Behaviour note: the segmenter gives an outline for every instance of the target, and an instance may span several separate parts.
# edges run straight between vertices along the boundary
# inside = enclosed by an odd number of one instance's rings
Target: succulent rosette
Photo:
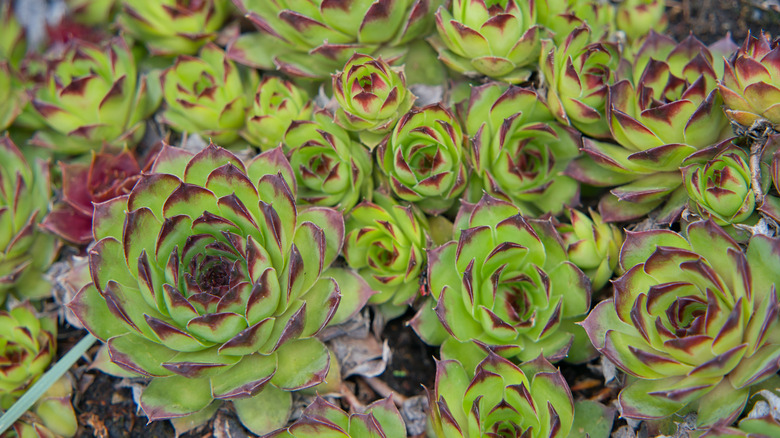
[[[261,32],[241,35],[229,48],[230,56],[242,63],[266,70],[278,69],[288,75],[318,80],[325,79],[333,71],[341,68],[354,53],[362,53],[380,56],[389,61],[403,57],[410,43],[427,34],[433,25],[433,12],[444,0],[349,0],[337,2],[326,0],[313,0],[304,2],[287,0],[233,0],[234,3]]]
[[[31,409],[24,413],[22,417],[13,424],[13,431],[16,435],[9,432],[2,434],[3,438],[58,438],[62,437],[69,438],[75,436],[78,430],[78,422],[71,401],[73,386],[70,378],[66,375],[53,383],[41,396]]]
[[[265,76],[258,86],[252,106],[246,112],[246,128],[240,133],[248,142],[265,150],[277,147],[282,140],[290,124],[296,120],[307,120],[311,118],[312,110],[312,104],[306,92],[289,81],[273,76]]]
[[[395,124],[413,105],[415,97],[407,88],[403,70],[390,67],[383,59],[355,53],[344,66],[343,70],[333,75],[332,82],[335,97],[339,106],[335,114],[337,122],[347,130],[361,133],[361,139],[371,148],[375,147],[385,134],[392,130]]]
[[[726,63],[724,72],[719,87],[726,107],[725,111],[731,119],[747,127],[759,120],[766,120],[775,125],[780,124],[780,49],[777,41],[770,42],[763,33],[757,37],[749,34],[741,47]]]
[[[373,186],[371,174],[373,165],[371,155],[359,142],[352,140],[348,132],[333,122],[330,114],[324,111],[319,111],[314,116],[314,121],[293,121],[284,136],[284,146],[288,151],[289,159],[296,178],[298,188],[297,201],[303,204],[333,207],[346,213],[364,197],[370,196]]]
[[[437,34],[427,39],[439,54],[439,59],[451,69],[468,77],[488,76],[490,78],[511,83],[523,82],[529,77],[534,63],[538,61],[540,46],[540,29],[536,22],[536,11],[531,2],[511,0],[453,0],[449,8],[442,6],[435,12]]]
[[[708,426],[720,420],[730,424],[747,404],[751,387],[775,374],[780,367],[780,325],[776,287],[780,280],[780,240],[757,234],[750,239],[746,252],[711,220],[695,222],[687,227],[687,238],[666,229],[629,233],[621,250],[620,266],[626,273],[614,282],[614,298],[599,303],[582,324],[595,347],[619,368],[635,378],[621,392],[618,399],[623,417],[648,419],[668,417],[686,407],[698,410],[698,426]]]
[[[558,224],[557,229],[563,240],[570,261],[580,268],[590,278],[593,290],[597,291],[604,287],[617,269],[620,248],[623,242],[623,235],[619,228],[611,224],[604,222],[599,214],[590,209],[587,214],[570,208],[567,212],[570,224]]]
[[[22,86],[20,88],[20,82],[16,74],[7,61],[0,60],[0,131],[3,131],[11,125],[27,104],[29,100],[29,96]]]
[[[473,202],[478,201],[484,191],[492,196],[513,202],[527,214],[537,215],[545,212],[560,213],[566,205],[577,204],[579,193],[579,186],[575,180],[563,174],[570,161],[579,155],[580,135],[574,130],[557,123],[541,97],[534,90],[512,86],[507,89],[496,82],[472,88],[470,99],[466,107],[461,109],[467,133],[472,139],[470,159],[473,169],[467,198]]]
[[[620,54],[617,45],[609,42],[598,42],[590,43],[592,32],[586,25],[573,29],[562,44],[558,45],[549,40],[542,40],[542,54],[541,71],[547,84],[546,100],[551,111],[558,121],[575,127],[586,135],[596,138],[612,138],[606,116],[606,106],[608,87],[614,83],[620,59]]]
[[[752,215],[756,204],[756,198],[752,187],[748,153],[731,142],[727,141],[694,153],[685,160],[681,169],[685,187],[690,198],[689,207],[701,217],[710,217],[721,226],[742,222]]]
[[[36,133],[33,143],[63,154],[81,154],[107,145],[118,148],[124,145],[132,148],[142,138],[146,128],[145,119],[156,110],[160,102],[159,87],[146,82],[158,79],[152,75],[139,75],[133,55],[126,41],[121,37],[116,37],[101,46],[79,40],[72,40],[62,56],[50,65],[43,84],[35,90],[32,105],[47,128]]]
[[[15,68],[18,68],[25,55],[27,48],[25,31],[21,24],[16,17],[13,7],[13,2],[9,1],[5,1],[0,4],[0,61],[6,61]]]
[[[23,303],[7,311],[0,311],[0,388],[0,406],[4,411],[9,409],[44,373],[56,356],[57,319],[50,315],[38,315],[29,303]],[[70,401],[71,386],[66,377],[53,384],[27,415],[41,424],[25,424],[21,421],[13,426],[18,431],[39,429],[50,434],[42,436],[74,436],[77,429],[77,420]]]
[[[455,229],[460,231],[458,238],[428,252],[428,281],[435,308],[425,305],[411,324],[424,341],[434,344],[440,343],[433,331],[428,331],[437,318],[451,336],[462,342],[477,340],[489,346],[515,346],[501,354],[529,361],[543,353],[549,360],[556,361],[565,358],[576,336],[577,346],[571,349],[576,353],[586,355],[589,348],[585,335],[574,323],[583,319],[590,306],[590,283],[585,274],[568,259],[560,236],[550,220],[525,220],[517,207],[507,202],[485,195],[476,205],[464,204],[455,222]]]
[[[420,287],[419,278],[425,268],[426,260],[425,252],[428,241],[426,234],[427,222],[424,215],[413,207],[400,205],[387,195],[377,191],[373,197],[373,202],[363,201],[352,210],[346,220],[346,235],[343,254],[349,266],[357,271],[377,293],[370,298],[369,303],[386,304],[384,308],[389,315],[396,316],[405,310],[405,306],[414,300]]]
[[[0,301],[4,301],[7,293],[12,292],[21,298],[40,299],[50,296],[51,286],[43,277],[43,273],[48,269],[58,252],[59,244],[54,236],[42,232],[37,226],[46,212],[51,194],[48,163],[38,158],[28,160],[7,135],[0,139]]]
[[[121,7],[117,17],[117,23],[124,32],[133,38],[143,42],[153,55],[192,55],[207,43],[215,39],[218,32],[231,12],[231,7],[228,0],[201,0],[195,1],[165,0],[150,2],[138,2],[127,0],[122,0]]]
[[[519,366],[491,351],[473,372],[455,360],[445,360],[437,362],[434,392],[428,392],[429,404],[429,424],[433,436],[438,438],[518,437],[539,438],[567,437],[572,427],[574,416],[574,405],[570,389],[560,372],[542,356],[538,357]]]
[[[593,30],[593,41],[604,40],[614,30],[615,12],[614,6],[609,3],[589,0],[538,0],[533,3],[536,11],[537,22],[545,28],[551,35],[556,44],[562,44],[575,29],[582,26],[587,26]],[[543,48],[542,53],[547,53]]]
[[[379,400],[367,406],[364,412],[349,414],[318,396],[303,412],[302,416],[287,428],[277,431],[266,436],[268,438],[315,438],[327,436],[347,438],[352,437],[401,437],[406,436],[406,428],[402,417],[393,402],[391,397]]]
[[[652,31],[659,32],[663,32],[666,28],[668,21],[665,12],[666,4],[666,0],[624,0],[618,4],[616,14],[616,21],[617,29],[625,33],[629,40],[637,40],[647,35]]]
[[[178,57],[174,64],[163,73],[161,78],[165,109],[162,115],[164,121],[176,131],[194,133],[210,138],[213,142],[224,145],[232,145],[239,137],[239,132],[244,126],[251,97],[246,90],[256,90],[258,77],[254,71],[241,70],[231,61],[227,59],[224,52],[214,44],[207,44],[201,50],[198,57],[184,56]]]
[[[347,271],[328,268],[340,250],[344,232],[342,215],[334,210],[319,207],[298,211],[295,204],[295,186],[291,168],[278,147],[245,163],[229,152],[212,144],[194,156],[184,150],[164,146],[149,173],[144,174],[129,194],[96,205],[92,229],[97,242],[89,254],[93,282],[81,289],[69,306],[88,330],[107,344],[108,358],[121,369],[153,378],[140,397],[140,405],[150,420],[185,417],[204,422],[215,412],[220,400],[232,400],[242,422],[254,432],[262,435],[285,425],[291,407],[291,392],[322,383],[327,374],[331,380],[335,365],[325,345],[314,336],[329,323],[342,322],[362,306],[371,292],[358,276]]]
[[[73,162],[60,162],[60,169],[62,176],[62,202],[55,203],[51,210],[42,221],[41,226],[71,243],[86,244],[93,240],[92,227],[93,205],[129,193],[141,176],[141,168],[132,152],[125,150],[119,154],[93,153],[89,163]]]
[[[438,103],[418,109],[413,109],[401,118],[391,134],[385,138],[378,148],[377,153],[379,167],[388,178],[392,191],[398,198],[414,203],[425,212],[431,214],[438,214],[447,210],[465,189],[467,180],[465,162],[464,136],[460,125],[451,112]]]
[[[697,151],[721,142],[732,135],[729,123],[721,107],[722,103],[716,84],[717,73],[713,65],[713,57],[708,48],[691,35],[678,45],[670,38],[651,32],[635,57],[632,66],[624,74],[626,78],[609,87],[607,106],[607,118],[612,135],[618,145],[587,139],[582,142],[588,156],[579,159],[567,172],[582,182],[597,186],[617,186],[599,201],[599,211],[607,222],[637,220],[660,206],[656,219],[660,223],[675,222],[688,199],[679,169],[684,159]]]

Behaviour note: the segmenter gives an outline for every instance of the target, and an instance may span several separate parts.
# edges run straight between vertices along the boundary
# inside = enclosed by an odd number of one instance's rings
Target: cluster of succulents
[[[611,408],[596,404],[599,418],[585,409],[565,370],[618,368],[620,376],[607,390],[623,418],[643,421],[649,431],[669,434],[675,418],[694,413],[697,437],[777,436],[780,419],[758,403],[780,405],[772,389],[780,379],[780,41],[759,31],[739,47],[728,38],[706,46],[693,35],[678,41],[663,33],[667,23],[664,0],[400,0],[218,0],[141,2],[68,0],[64,22],[50,28],[43,48],[36,47],[11,2],[0,2],[0,370],[0,409],[8,410],[44,374],[56,357],[57,326],[52,314],[58,256],[71,267],[64,319],[100,340],[90,367],[134,382],[140,411],[151,421],[171,420],[178,433],[202,426],[218,415],[233,415],[251,433],[269,437],[397,437],[420,432],[402,397],[355,398],[333,338],[370,314],[378,335],[385,321],[398,318],[438,356],[427,387],[426,430],[428,437],[608,437],[610,432],[579,428],[590,420],[612,424]],[[80,431],[70,400],[71,382],[60,378],[13,427],[19,437],[73,436]]]

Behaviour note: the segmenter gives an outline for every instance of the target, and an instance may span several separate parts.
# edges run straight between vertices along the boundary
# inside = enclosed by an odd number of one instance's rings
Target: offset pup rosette
[[[593,290],[597,291],[604,287],[617,269],[620,248],[623,242],[623,234],[618,227],[612,224],[605,223],[599,214],[590,209],[587,214],[570,208],[567,212],[570,224],[562,224],[555,226],[564,242],[569,259],[582,270],[590,278]]]
[[[324,79],[333,71],[339,69],[355,52],[384,57],[388,62],[403,57],[409,44],[429,33],[433,25],[433,13],[445,0],[316,0],[300,1],[278,0],[232,0],[238,9],[258,28],[259,32],[243,34],[232,44],[228,51],[233,59],[250,66],[266,70],[278,69],[287,75],[318,80]]]
[[[292,404],[291,392],[321,383],[326,378],[339,379],[326,346],[314,337],[326,324],[344,321],[364,304],[371,292],[359,277],[347,271],[328,268],[341,248],[344,232],[342,215],[334,210],[319,207],[298,211],[295,202],[295,185],[290,167],[279,148],[264,153],[245,163],[231,153],[212,144],[196,155],[166,145],[158,156],[150,173],[144,174],[129,194],[96,205],[92,229],[97,242],[89,253],[92,282],[80,290],[69,306],[89,331],[106,343],[109,361],[124,370],[152,378],[140,397],[140,405],[151,421],[192,416],[192,421],[207,421],[223,400],[232,400],[242,422],[255,433],[265,434],[285,425]]]
[[[306,204],[333,207],[342,212],[347,212],[357,204],[363,197],[370,197],[373,187],[372,176],[373,164],[371,155],[362,144],[351,139],[349,133],[332,121],[332,116],[323,110],[315,114],[313,121],[294,120],[284,136],[284,148],[288,150],[289,159],[297,181],[298,189],[297,199],[302,204]]]
[[[542,40],[542,55],[541,70],[547,84],[547,102],[551,112],[559,122],[573,126],[586,135],[596,138],[612,138],[606,116],[606,105],[609,86],[614,84],[620,59],[618,45],[608,42],[598,42],[590,43],[592,31],[585,25],[572,30],[562,44],[555,44],[549,40]]]
[[[758,120],[766,120],[775,125],[780,124],[780,48],[777,40],[770,42],[765,34],[761,33],[758,37],[749,34],[743,44],[735,54],[727,61],[722,78],[718,85],[726,107],[725,111],[731,119],[744,126],[749,127]]]
[[[424,341],[434,344],[440,343],[434,331],[429,331],[437,318],[454,338],[462,342],[475,340],[490,346],[512,346],[501,354],[507,357],[513,356],[520,360],[531,360],[542,354],[553,362],[566,357],[573,342],[578,344],[571,349],[577,354],[587,355],[590,350],[584,333],[574,323],[582,320],[590,307],[590,282],[584,273],[568,260],[561,238],[549,220],[525,220],[517,207],[507,202],[486,195],[476,205],[464,204],[455,222],[455,229],[460,231],[458,238],[428,252],[428,280],[433,303],[424,305],[411,324]]]
[[[491,351],[473,372],[454,360],[444,360],[436,363],[435,390],[428,392],[429,404],[429,424],[435,438],[523,437],[534,438],[564,438],[568,436],[574,420],[574,405],[570,389],[559,370],[541,356],[518,366]]]
[[[752,187],[748,152],[728,141],[699,151],[687,158],[683,163],[682,171],[684,184],[690,198],[689,207],[700,216],[704,218],[710,217],[718,224],[722,226],[743,222],[753,214],[756,203],[755,193]]]
[[[0,311],[0,391],[0,408],[6,411],[42,376],[56,356],[57,321],[55,317],[50,315],[38,315],[28,302],[7,311]],[[35,436],[50,437],[58,436],[71,437],[75,435],[78,427],[77,420],[70,400],[71,384],[66,376],[53,383],[21,421],[17,421],[13,426],[19,437]]]
[[[49,64],[42,85],[35,89],[32,104],[40,120],[48,128],[37,132],[32,142],[60,153],[73,155],[101,149],[105,143],[118,149],[123,146],[134,147],[144,135],[146,125],[145,121],[157,108],[160,102],[159,87],[148,85],[147,81],[158,80],[156,76],[139,75],[132,52],[124,38],[116,37],[100,47],[84,41],[73,40],[61,57]]]
[[[780,366],[780,319],[776,285],[780,283],[780,239],[757,235],[751,237],[746,252],[714,222],[709,220],[695,222],[687,227],[687,238],[666,229],[629,233],[621,250],[620,266],[626,273],[614,282],[614,298],[599,303],[582,324],[595,347],[620,369],[634,377],[618,396],[622,416],[637,419],[654,419],[667,417],[686,407],[698,411],[697,425],[708,426],[720,421],[729,424],[741,413],[748,400],[752,386],[776,374]]]
[[[246,112],[246,126],[240,135],[250,143],[264,151],[279,146],[292,122],[296,120],[310,120],[312,112],[312,104],[307,93],[292,83],[274,76],[266,76],[258,86],[252,106]]]
[[[51,284],[43,277],[57,255],[60,245],[56,237],[39,229],[39,224],[46,212],[51,196],[49,164],[40,159],[28,160],[16,146],[7,135],[0,139],[0,302],[4,301],[9,291],[20,298],[37,299],[48,298],[51,294]]]
[[[635,41],[647,35],[652,31],[661,33],[666,29],[668,22],[665,11],[666,5],[666,0],[624,0],[618,4],[616,14],[616,23],[618,30],[624,32],[630,41]]]
[[[586,26],[592,30],[592,40],[587,42],[594,42],[607,39],[610,34],[614,32],[615,8],[611,3],[591,0],[538,0],[533,3],[536,9],[537,22],[549,32],[557,45],[561,45],[576,28]]]
[[[467,197],[470,202],[477,202],[484,192],[518,205],[525,214],[538,215],[548,212],[555,214],[562,212],[565,206],[577,204],[579,197],[579,185],[575,180],[563,173],[571,161],[579,155],[580,135],[574,130],[557,123],[541,97],[531,89],[512,86],[507,89],[496,82],[472,88],[471,95],[466,107],[459,108],[465,123],[466,132],[471,138],[471,151],[470,158],[473,169]]]
[[[441,6],[435,13],[437,34],[428,40],[439,54],[439,59],[452,70],[470,77],[488,76],[489,78],[511,83],[518,83],[526,80],[530,75],[532,65],[538,61],[540,46],[540,29],[536,22],[536,12],[532,2],[511,0],[496,1],[472,0],[453,0],[450,7]]]
[[[351,57],[342,70],[333,76],[332,83],[335,97],[339,107],[336,111],[336,121],[347,130],[361,133],[361,138],[371,150],[376,146],[385,134],[392,130],[399,118],[412,107],[415,97],[406,87],[406,82],[402,69],[394,69],[380,58],[375,59],[367,55],[356,54]]]
[[[438,214],[447,210],[465,189],[467,180],[465,163],[464,136],[460,126],[453,114],[438,103],[419,109],[414,109],[402,117],[392,132],[379,146],[377,152],[377,160],[380,168],[389,179],[390,187],[398,198],[414,203],[428,214]]]
[[[346,224],[347,235],[344,243],[343,255],[350,267],[358,270],[358,272],[377,293],[371,297],[370,302],[377,304],[388,303],[382,307],[389,316],[396,316],[406,310],[406,305],[411,303],[416,297],[420,286],[419,278],[425,266],[426,260],[425,252],[428,241],[426,234],[427,222],[424,215],[411,206],[398,205],[392,198],[378,191],[373,198],[373,202],[364,201],[354,208],[347,217]]]
[[[117,20],[118,25],[126,34],[144,43],[153,55],[190,55],[196,53],[201,47],[215,38],[232,9],[228,0],[201,0],[197,1],[163,0],[136,2],[138,1],[123,0]]]
[[[93,153],[89,163],[74,162],[70,163],[60,162],[60,171],[62,175],[62,193],[61,202],[56,202],[41,223],[42,227],[68,241],[78,244],[87,244],[93,240],[92,228],[93,204],[101,203],[118,196],[128,194],[141,176],[141,168],[132,152],[125,150],[117,155],[105,153]]]
[[[175,131],[197,133],[219,144],[229,145],[239,139],[239,131],[244,127],[247,109],[251,98],[246,90],[255,90],[257,86],[257,72],[240,71],[234,63],[226,58],[225,53],[214,44],[207,44],[200,52],[198,57],[180,56],[173,65],[164,72],[161,79],[165,108],[162,117]]]

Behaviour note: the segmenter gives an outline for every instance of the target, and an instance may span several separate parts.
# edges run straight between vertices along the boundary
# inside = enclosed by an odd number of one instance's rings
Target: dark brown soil
[[[775,38],[780,36],[780,3],[773,0],[667,0],[668,12],[670,25],[668,32],[675,37],[678,41],[692,33],[705,43],[710,44],[724,37],[730,32],[732,37],[737,44],[741,44],[749,31],[754,33],[761,30],[769,33]]]

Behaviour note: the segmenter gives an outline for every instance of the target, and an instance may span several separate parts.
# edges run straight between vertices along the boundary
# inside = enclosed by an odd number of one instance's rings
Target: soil
[[[137,415],[131,388],[123,387],[121,381],[96,371],[88,370],[88,364],[81,362],[74,372],[79,391],[73,400],[80,427],[78,436],[96,436],[96,437],[174,437],[174,429],[169,422],[154,422],[147,425],[145,416]],[[738,45],[750,31],[755,32],[762,29],[775,37],[780,36],[780,4],[773,0],[668,0],[669,33],[679,41],[691,32],[708,45],[730,34]],[[411,313],[388,323],[381,335],[388,341],[392,354],[386,371],[375,379],[403,397],[425,395],[423,387],[433,388],[436,350],[427,346],[405,325],[412,315]],[[590,399],[609,404],[617,397],[618,385],[604,385],[598,362],[578,365],[559,364],[566,379],[571,385],[575,400]],[[379,397],[382,391],[378,390],[376,380],[373,384],[360,377],[351,377],[346,381],[358,402],[367,404]],[[230,418],[231,414],[220,410],[223,420],[213,420],[205,427],[182,436],[193,437],[246,436],[244,432],[237,433],[221,430],[213,424],[218,421],[224,421],[226,415],[231,426],[238,424]],[[69,347],[76,343],[83,332],[63,327],[60,338],[60,352],[67,352]],[[626,422],[615,421],[614,431]],[[350,409],[346,401],[342,402],[344,409]]]

